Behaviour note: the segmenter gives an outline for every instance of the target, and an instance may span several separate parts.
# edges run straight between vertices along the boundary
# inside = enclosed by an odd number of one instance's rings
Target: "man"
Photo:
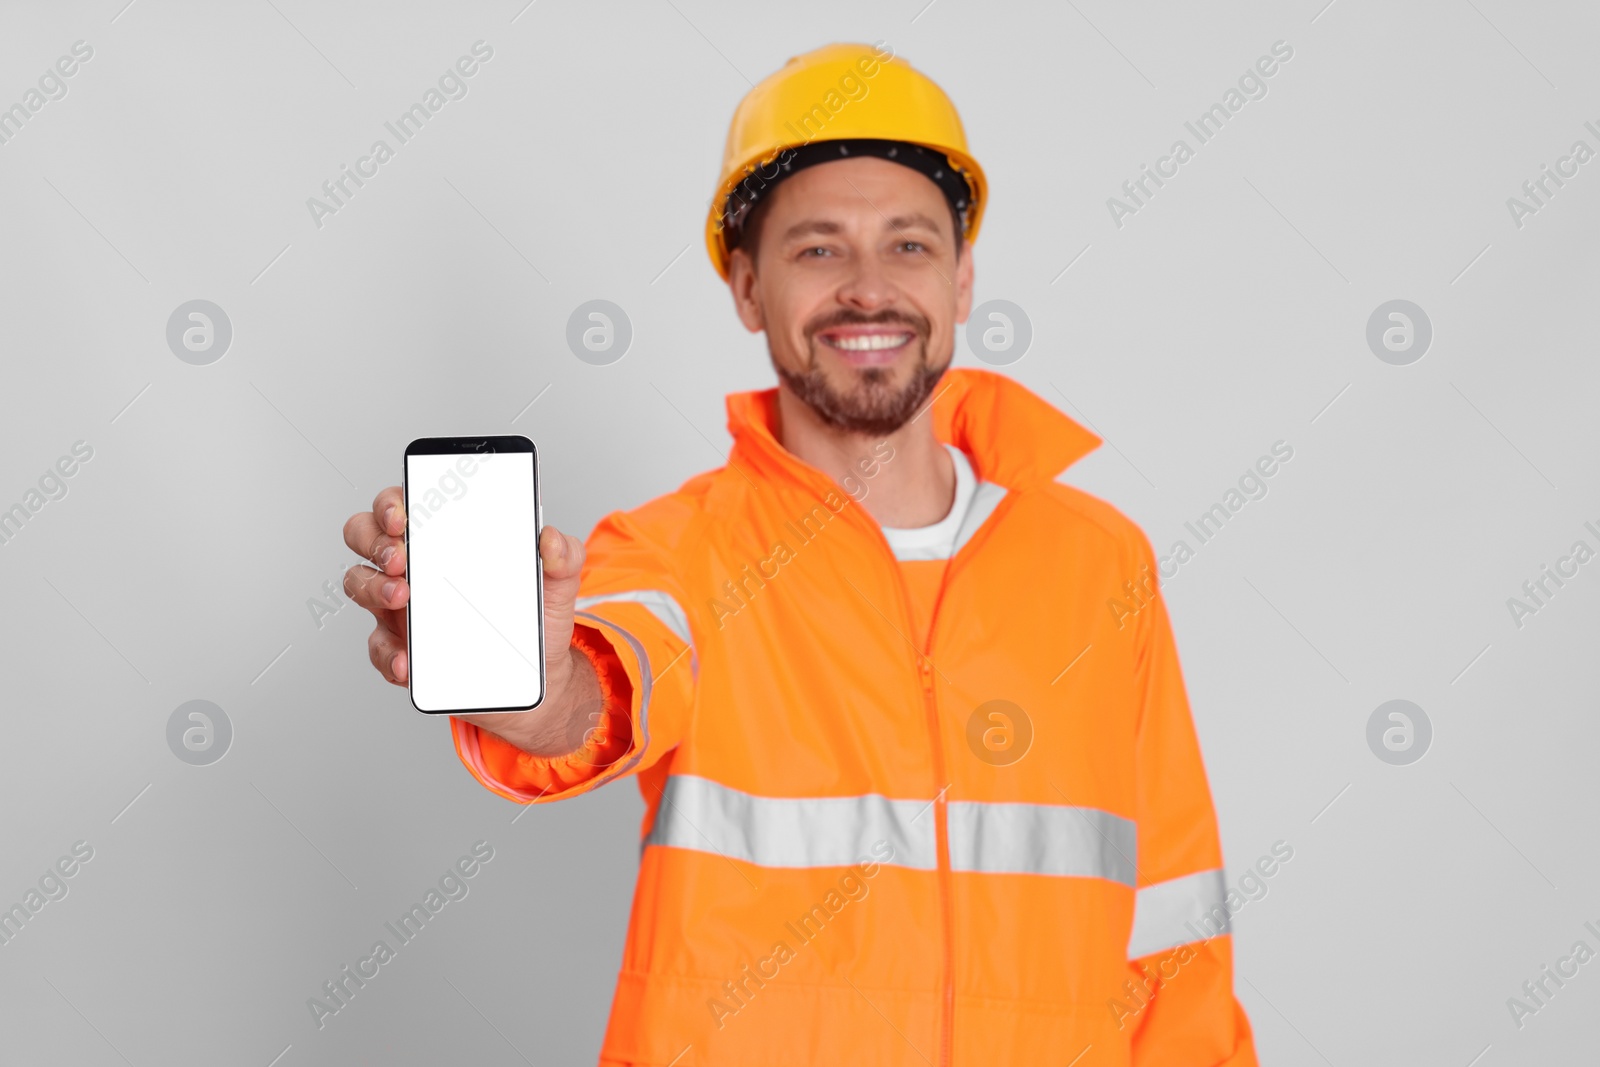
[[[729,463],[637,509],[603,518],[586,544],[547,527],[538,546],[545,566],[548,698],[532,713],[452,718],[458,755],[485,786],[516,803],[550,802],[634,773],[648,805],[638,887],[602,1059],[603,1064],[1254,1065],[1250,1028],[1232,993],[1231,943],[1214,815],[1148,541],[1115,509],[1053,479],[1100,441],[1009,378],[950,367],[956,328],[970,313],[974,239],[987,192],[952,105],[934,83],[882,49],[834,45],[797,58],[749,93],[735,115],[707,241],[745,327],[765,332],[779,387],[729,396]],[[346,525],[346,542],[381,568],[352,568],[345,588],[379,620],[369,644],[372,663],[394,685],[407,682],[402,494],[392,487]]]

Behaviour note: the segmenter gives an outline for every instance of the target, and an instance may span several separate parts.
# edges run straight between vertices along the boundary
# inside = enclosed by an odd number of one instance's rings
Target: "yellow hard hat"
[[[725,237],[730,196],[739,185],[777,179],[781,162],[803,146],[832,141],[901,142],[931,151],[966,184],[965,238],[975,241],[986,200],[986,182],[981,168],[970,155],[958,113],[946,94],[930,79],[893,55],[892,48],[857,44],[833,44],[793,58],[749,92],[735,111],[727,138],[720,181],[709,211],[705,236],[713,265],[726,280],[730,248]]]

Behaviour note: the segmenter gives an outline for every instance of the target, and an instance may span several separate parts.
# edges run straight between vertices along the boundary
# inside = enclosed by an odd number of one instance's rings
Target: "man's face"
[[[953,356],[954,330],[970,313],[972,257],[957,241],[947,201],[933,181],[906,166],[879,158],[857,157],[810,166],[775,186],[765,207],[755,262],[743,247],[732,253],[729,278],[742,322],[752,331],[765,330],[778,378],[827,424],[851,433],[886,436],[918,413]]]

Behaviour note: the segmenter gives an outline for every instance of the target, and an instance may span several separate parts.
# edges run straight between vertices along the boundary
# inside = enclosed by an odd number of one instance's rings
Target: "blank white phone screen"
[[[411,675],[412,702],[423,712],[526,708],[542,698],[536,504],[532,452],[416,454],[407,457]]]

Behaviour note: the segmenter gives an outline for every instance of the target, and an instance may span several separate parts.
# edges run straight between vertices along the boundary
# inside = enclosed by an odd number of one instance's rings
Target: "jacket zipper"
[[[939,889],[942,933],[942,989],[939,1036],[939,1066],[949,1067],[952,1056],[954,1000],[954,934],[952,873],[949,848],[947,792],[949,788],[934,683],[934,666],[930,655],[938,605],[943,596],[943,585],[948,580],[953,559],[948,561],[930,617],[926,647],[919,646],[914,637],[915,624],[910,605],[910,595],[900,565],[877,524],[873,523],[877,538],[888,556],[896,581],[907,634],[916,650],[919,683],[922,690],[932,763],[934,798],[932,805],[935,821],[936,851],[936,876]]]
[[[947,793],[948,784],[940,785],[940,781],[946,778],[931,663],[924,655],[921,670],[930,738],[934,756],[935,818],[938,875],[941,900],[943,935],[943,965],[944,979],[940,1051],[940,1067],[949,1067],[953,1034],[953,1007],[954,993],[953,970],[953,893],[949,847]]]
[[[952,783],[948,780],[934,684],[934,667],[931,654],[940,608],[959,559],[969,555],[969,550],[979,538],[975,537],[948,559],[929,617],[927,637],[917,656],[919,680],[923,693],[933,767],[934,809],[936,833],[937,876],[941,900],[943,975],[940,1036],[939,1067],[951,1067],[954,1015],[954,930],[952,874],[949,847],[947,792]],[[876,521],[870,523],[891,564],[895,576],[908,636],[914,629],[909,590],[899,563]],[[985,522],[984,528],[989,530],[1013,501],[1009,492],[1007,497]]]
[[[862,520],[887,559],[894,575],[907,636],[916,651],[919,681],[923,694],[932,761],[936,844],[936,875],[939,888],[942,924],[942,997],[939,1042],[939,1067],[951,1067],[954,1013],[954,931],[952,875],[949,849],[947,791],[949,787],[934,687],[934,667],[930,655],[940,607],[958,560],[971,554],[973,545],[984,538],[976,535],[946,562],[946,568],[930,616],[926,648],[920,647],[911,635],[916,628],[910,606],[910,595],[904,576],[879,523],[868,515]],[[989,531],[1014,501],[1011,491],[984,523],[982,531]],[[790,456],[779,447],[779,452],[808,477],[821,473]],[[827,482],[826,492],[836,489],[830,478]]]

